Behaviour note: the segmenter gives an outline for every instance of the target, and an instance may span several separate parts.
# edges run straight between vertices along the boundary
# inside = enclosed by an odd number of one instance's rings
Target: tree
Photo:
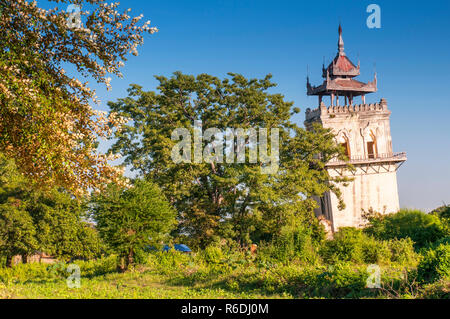
[[[36,236],[39,246],[39,250],[62,260],[68,260],[77,258],[90,259],[100,256],[103,249],[103,245],[96,230],[94,225],[88,222],[86,207],[81,203],[73,198],[65,192],[54,190],[45,192],[39,191],[35,191],[29,194],[26,199],[26,209],[32,218],[37,231]]]
[[[134,263],[136,254],[143,251],[145,247],[151,244],[155,245],[160,243],[168,234],[175,225],[175,212],[157,186],[150,182],[142,180],[136,180],[132,188],[124,190],[116,186],[111,186],[106,193],[99,194],[94,198],[93,205],[93,217],[97,222],[97,227],[101,236],[112,252],[117,253],[121,259],[119,269],[123,271],[127,270],[130,265]]]
[[[99,255],[101,251],[101,242],[96,231],[87,221],[85,217],[86,210],[82,203],[71,196],[66,192],[53,189],[45,191],[33,188],[24,176],[19,173],[13,161],[7,159],[0,153],[0,255],[7,256],[8,265],[11,265],[12,256],[22,255],[22,260],[26,261],[27,257],[39,251],[49,254],[59,259],[86,258],[93,258]]]
[[[111,128],[119,126],[125,121],[114,114],[106,115],[91,108],[90,102],[97,102],[94,91],[89,88],[88,82],[82,84],[83,78],[90,78],[109,87],[109,74],[121,76],[119,69],[127,59],[129,53],[137,54],[137,48],[143,41],[143,33],[155,33],[157,28],[151,28],[148,22],[141,24],[142,15],[134,18],[128,15],[130,9],[122,13],[118,13],[118,3],[109,4],[102,0],[52,0],[61,4],[67,4],[63,8],[43,9],[38,7],[36,1],[18,0],[0,0],[0,105],[0,152],[15,160],[22,173],[43,185],[63,187],[79,195],[112,181],[123,184],[122,169],[107,164],[113,157],[97,153],[97,137],[106,138],[111,132]],[[93,11],[81,11],[79,16],[66,11],[66,6],[85,4]],[[74,74],[66,73],[63,67],[74,70]]]
[[[35,236],[36,232],[31,216],[22,208],[20,202],[9,202],[5,204],[0,204],[0,254],[6,256],[6,263],[7,267],[12,267],[13,257],[17,255],[25,256],[35,252],[38,246]]]
[[[446,234],[446,235],[450,237],[450,206],[446,205],[443,206],[438,208],[432,211],[430,214],[438,217],[441,221],[444,226]]]
[[[187,234],[194,245],[204,247],[216,239],[225,236],[243,245],[262,239],[269,239],[274,234],[279,233],[284,226],[299,219],[313,223],[313,208],[317,206],[313,196],[320,196],[326,191],[331,189],[339,196],[336,184],[345,180],[330,177],[324,167],[326,162],[336,156],[341,156],[340,149],[333,141],[333,135],[329,130],[316,126],[309,132],[299,127],[290,120],[292,115],[300,111],[290,102],[286,102],[282,95],[267,92],[275,86],[269,75],[262,79],[247,79],[241,75],[230,73],[228,78],[222,80],[211,75],[201,74],[195,77],[177,72],[170,79],[159,75],[159,92],[145,92],[139,85],[132,85],[129,90],[129,96],[109,104],[112,114],[132,118],[132,123],[114,134],[117,139],[111,150],[115,153],[119,153],[125,157],[125,163],[130,165],[141,174],[156,182],[177,210],[180,223],[178,233],[183,235]],[[265,128],[272,133],[274,129],[279,129],[279,168],[275,174],[266,174],[261,168],[268,168],[261,156],[256,162],[250,163],[250,152],[246,151],[245,164],[225,160],[221,163],[210,161],[196,163],[192,160],[195,150],[186,158],[187,162],[175,163],[172,158],[172,149],[179,142],[171,138],[175,128],[186,128],[190,136],[194,136],[194,121],[201,121],[204,130],[216,127],[221,133],[231,129],[241,129],[245,132],[252,129]],[[215,150],[212,155],[228,159],[230,149],[235,150],[244,146],[255,149],[262,145],[257,141],[252,141],[247,135],[243,144],[235,137],[223,151]],[[210,141],[203,140],[201,150],[205,150]],[[216,134],[214,140],[221,140]],[[272,149],[271,141],[267,146]],[[274,155],[269,151],[269,158]]]

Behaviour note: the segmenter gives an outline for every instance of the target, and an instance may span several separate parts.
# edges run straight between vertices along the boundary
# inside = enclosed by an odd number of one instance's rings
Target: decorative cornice
[[[320,117],[325,116],[342,114],[361,113],[377,112],[384,113],[388,112],[387,103],[385,99],[381,99],[380,103],[364,104],[349,105],[341,106],[334,106],[326,107],[323,101],[319,108],[312,110],[309,107],[306,111],[306,121],[311,121],[320,119]]]

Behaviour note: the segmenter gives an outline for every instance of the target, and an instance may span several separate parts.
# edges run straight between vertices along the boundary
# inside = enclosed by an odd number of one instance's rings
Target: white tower
[[[326,168],[331,176],[347,176],[354,180],[346,187],[340,186],[346,207],[343,211],[338,209],[338,200],[334,194],[327,192],[322,197],[317,199],[320,205],[316,212],[317,217],[322,216],[330,222],[333,231],[345,226],[359,227],[363,223],[362,212],[372,209],[381,213],[396,213],[399,209],[399,204],[396,171],[407,159],[405,153],[393,153],[390,126],[390,113],[385,98],[374,104],[366,104],[365,95],[377,91],[377,83],[376,74],[372,82],[364,83],[353,79],[360,74],[360,67],[353,64],[345,55],[341,27],[339,27],[339,36],[338,53],[336,57],[327,68],[323,67],[324,83],[318,87],[311,86],[308,79],[307,83],[308,95],[317,95],[319,99],[319,106],[316,110],[307,109],[305,125],[307,129],[311,128],[312,123],[320,123],[323,127],[332,129],[337,143],[343,146],[349,159],[348,162],[333,160],[327,163]],[[353,98],[361,95],[362,104],[357,105],[353,104]],[[331,96],[330,106],[326,106],[323,100],[323,96]],[[353,164],[354,170],[347,169],[347,163]],[[339,105],[339,96],[344,101],[344,105]]]

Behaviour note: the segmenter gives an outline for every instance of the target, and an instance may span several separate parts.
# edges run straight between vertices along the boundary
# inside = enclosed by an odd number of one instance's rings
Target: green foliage
[[[446,231],[441,221],[437,216],[428,214],[418,210],[409,210],[405,209],[395,214],[385,215],[379,215],[369,218],[370,225],[365,230],[366,233],[383,240],[406,238],[410,238],[414,241],[415,247],[419,249],[439,240],[446,236]]]
[[[7,285],[12,285],[42,282],[51,282],[58,281],[65,282],[65,281],[69,274],[67,271],[68,264],[64,262],[60,262],[53,264],[44,264],[38,263],[20,264],[12,268],[0,268],[0,283]],[[81,278],[90,278],[105,275],[116,271],[117,265],[117,256],[110,256],[110,257],[87,261],[76,261],[75,264],[80,267],[80,272]]]
[[[414,251],[413,243],[409,238],[400,240],[396,239],[388,241],[378,240],[371,236],[366,235],[362,230],[348,227],[339,230],[335,235],[334,239],[326,242],[321,251],[324,260],[329,263],[352,262],[359,264],[367,263],[368,264],[387,264],[392,262],[404,265],[412,265],[417,261],[418,257]]]
[[[46,193],[37,192],[30,194],[27,204],[27,209],[32,217],[36,226],[37,238],[40,244],[40,250],[59,259],[63,260],[78,259],[76,258],[89,259],[99,257],[103,249],[102,243],[94,226],[86,221],[84,208],[79,202],[74,200],[71,196],[65,193],[54,190]]]
[[[325,261],[329,263],[333,263],[344,262],[352,261],[358,263],[363,263],[363,244],[365,239],[367,239],[361,231],[354,228],[346,227],[340,229],[334,236],[333,240],[327,241],[325,245],[322,250],[322,255]]]
[[[230,73],[228,78],[222,79],[206,74],[194,76],[177,72],[170,78],[158,76],[159,85],[158,92],[146,92],[138,85],[131,85],[128,97],[109,103],[112,113],[132,119],[132,123],[116,133],[117,142],[112,146],[112,151],[123,155],[127,164],[159,185],[176,208],[179,220],[178,234],[188,235],[194,246],[204,248],[216,241],[218,237],[232,239],[243,247],[262,240],[269,240],[293,219],[310,217],[313,208],[317,205],[312,197],[321,195],[330,189],[339,195],[339,191],[330,180],[338,183],[342,180],[330,177],[324,167],[328,160],[340,154],[340,148],[334,144],[332,132],[317,125],[309,132],[291,122],[293,103],[285,101],[282,95],[269,93],[275,85],[269,75],[261,79],[247,79],[242,75]],[[277,127],[280,131],[280,159],[277,174],[264,174],[261,170],[262,162],[250,163],[246,153],[246,164],[236,163],[194,163],[174,163],[171,156],[173,147],[178,143],[170,138],[175,128],[186,128],[194,136],[194,121],[201,121],[203,130],[214,128],[225,132],[227,128],[241,128],[245,130],[262,127],[270,130]],[[228,157],[227,146],[219,156]],[[210,142],[203,140],[202,149]],[[237,148],[237,138],[233,143]],[[316,155],[324,155],[319,159]]]
[[[221,248],[216,246],[208,246],[208,247],[204,249],[201,253],[202,256],[204,260],[208,263],[218,264],[222,262],[224,255]]]
[[[441,221],[445,229],[447,236],[450,236],[450,206],[445,205],[445,206],[440,207],[431,212],[430,214],[437,216]]]
[[[18,171],[13,161],[0,155],[0,255],[6,255],[9,266],[11,258],[15,255],[31,255],[39,251],[44,252],[60,259],[65,260],[76,258],[93,258],[100,255],[102,247],[96,231],[85,219],[83,206],[66,192],[55,190],[42,191],[34,188],[28,182]]]
[[[124,190],[114,186],[110,187],[107,193],[100,194],[93,199],[93,217],[97,222],[97,227],[101,236],[104,240],[111,252],[118,254],[120,258],[120,268],[123,270],[127,269],[129,265],[134,263],[135,255],[144,249],[147,245],[157,245],[162,240],[166,238],[175,225],[175,212],[157,186],[148,181],[140,180],[136,180],[133,186],[129,189]]]
[[[440,244],[437,248],[427,250],[418,266],[418,271],[419,279],[423,281],[429,282],[433,282],[441,279],[450,277],[450,244]]]
[[[165,252],[157,252],[149,254],[148,258],[149,258],[148,264],[156,269],[160,272],[166,274],[170,274],[175,272],[179,272],[190,263],[193,264],[193,256],[178,251],[172,250]]]
[[[389,241],[389,246],[391,250],[392,255],[391,256],[391,261],[405,266],[411,265],[415,265],[420,257],[414,252],[414,245],[413,241],[409,238],[404,238],[402,239],[393,239]]]
[[[306,227],[301,224],[297,226],[287,226],[283,227],[280,233],[275,235],[270,243],[262,243],[261,247],[258,250],[258,255],[257,257],[260,262],[267,263],[275,262],[288,263],[294,259],[313,264],[319,262],[318,251],[325,235],[312,227]]]
[[[8,202],[0,205],[0,253],[7,257],[7,266],[11,266],[11,260],[14,255],[27,255],[32,253],[37,249],[38,245],[36,238],[36,231],[31,217],[26,210],[21,209],[20,204]]]

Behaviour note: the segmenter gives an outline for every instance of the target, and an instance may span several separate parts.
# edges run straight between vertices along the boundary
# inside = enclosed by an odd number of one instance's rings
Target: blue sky
[[[372,80],[376,64],[379,91],[367,97],[367,102],[375,102],[385,97],[392,114],[391,123],[394,151],[407,151],[409,160],[399,171],[398,180],[401,206],[429,210],[446,203],[450,205],[450,39],[450,1],[387,1],[373,0],[335,1],[197,0],[193,1],[179,0],[149,1],[127,0],[121,2],[123,8],[132,8],[135,15],[144,14],[161,32],[146,38],[138,57],[131,57],[123,69],[124,79],[113,78],[111,91],[95,86],[102,102],[101,108],[107,110],[106,102],[125,96],[129,83],[138,83],[148,90],[156,89],[157,84],[152,75],[170,76],[175,70],[191,74],[207,73],[222,77],[228,72],[241,73],[248,77],[260,77],[272,72],[274,82],[278,83],[276,90],[303,110],[294,120],[302,126],[305,108],[317,108],[317,97],[307,97],[305,85],[308,65],[312,82],[318,84],[321,80],[321,68],[324,56],[327,63],[336,55],[338,23],[342,23],[346,53],[354,62],[361,61],[361,81]],[[381,29],[368,29],[366,8],[373,2],[381,7]]]

